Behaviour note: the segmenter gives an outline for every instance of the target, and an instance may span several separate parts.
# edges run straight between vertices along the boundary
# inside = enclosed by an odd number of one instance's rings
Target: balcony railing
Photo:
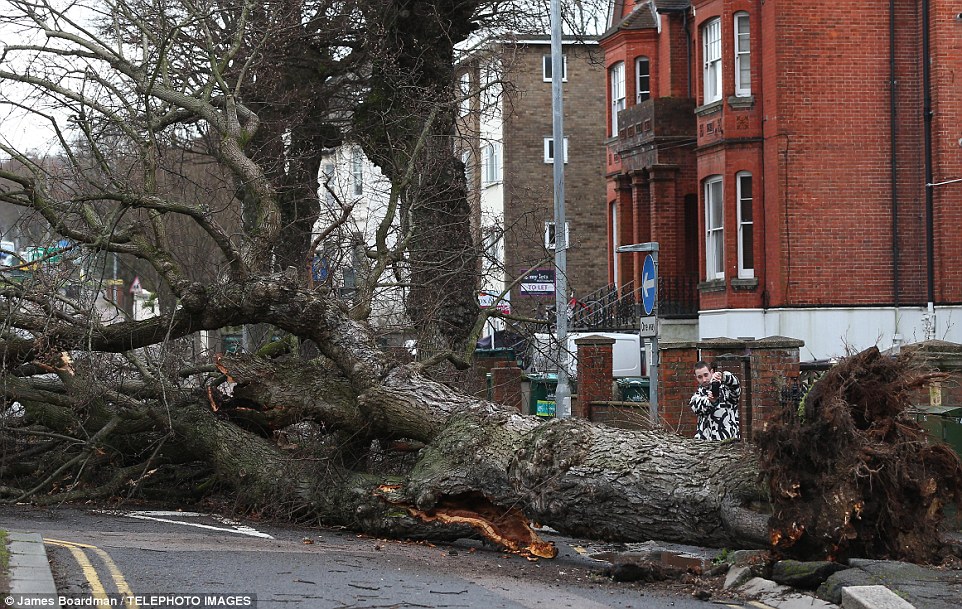
[[[620,287],[610,284],[570,303],[570,326],[573,331],[587,330],[602,331],[637,330],[643,310],[640,287],[635,286],[634,282],[628,282]],[[698,315],[698,301],[697,278],[692,276],[660,276],[658,284],[658,316],[664,318],[692,318]]]
[[[618,135],[621,145],[632,146],[652,141],[657,138],[694,137],[698,131],[694,112],[695,106],[694,100],[689,98],[662,97],[648,100],[620,111],[618,115]]]

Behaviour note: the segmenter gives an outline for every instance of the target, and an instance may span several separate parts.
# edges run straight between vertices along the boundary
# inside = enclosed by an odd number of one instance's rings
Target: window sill
[[[482,185],[482,189],[486,189],[492,187],[497,186],[502,184],[502,180],[498,180],[494,181],[488,182],[483,182]]]
[[[755,103],[755,97],[752,95],[747,97],[730,96],[727,101],[730,108],[734,110],[748,110],[753,108]]]
[[[733,278],[731,281],[731,287],[735,290],[739,290],[754,291],[757,287],[759,282],[757,278]]]
[[[712,114],[721,110],[723,105],[723,101],[724,100],[720,99],[698,107],[694,111],[696,115],[700,117],[707,115]]]
[[[726,288],[725,281],[724,279],[714,279],[703,282],[700,282],[697,286],[698,291],[703,293],[724,292]]]

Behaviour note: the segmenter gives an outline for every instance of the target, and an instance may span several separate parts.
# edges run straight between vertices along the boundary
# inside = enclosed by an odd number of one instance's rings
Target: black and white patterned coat
[[[709,398],[711,391],[710,386],[699,386],[689,401],[690,407],[698,419],[695,438],[705,440],[727,440],[740,438],[740,430],[738,405],[741,393],[740,383],[732,373],[725,370],[722,374],[721,386],[716,401],[712,402]]]

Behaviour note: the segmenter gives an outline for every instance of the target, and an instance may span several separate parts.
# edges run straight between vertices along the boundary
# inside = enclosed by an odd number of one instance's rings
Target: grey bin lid
[[[946,406],[925,406],[919,407],[919,414],[940,416],[953,418],[956,417],[962,417],[962,406]]]

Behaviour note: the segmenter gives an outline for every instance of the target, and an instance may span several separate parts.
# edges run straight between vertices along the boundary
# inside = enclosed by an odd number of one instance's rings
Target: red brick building
[[[640,254],[615,254],[617,245],[650,241],[660,242],[660,303],[686,297],[680,287],[692,282],[697,300],[698,338],[788,336],[803,339],[802,360],[841,355],[846,347],[887,346],[931,337],[962,342],[962,181],[962,136],[962,85],[953,79],[962,72],[962,5],[946,0],[830,1],[747,0],[615,0],[609,28],[601,39],[607,73],[609,276],[619,284],[640,279]]]

